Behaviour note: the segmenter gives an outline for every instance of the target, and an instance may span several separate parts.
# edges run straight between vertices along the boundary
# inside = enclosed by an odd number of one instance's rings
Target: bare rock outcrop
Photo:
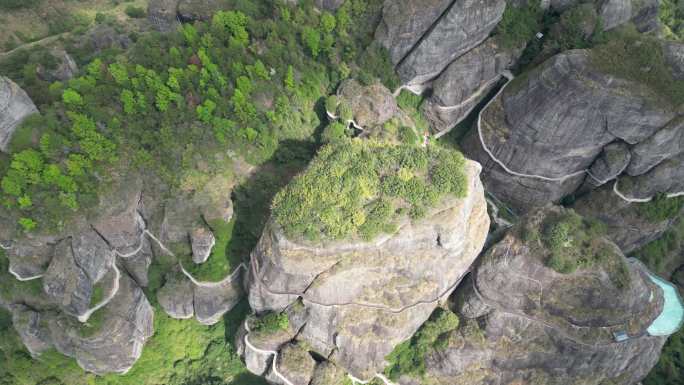
[[[423,110],[433,129],[438,132],[445,132],[452,128],[467,116],[496,86],[503,77],[502,74],[512,66],[520,55],[521,50],[505,49],[499,46],[495,38],[489,38],[479,46],[453,61],[432,83],[432,94],[423,106]]]
[[[451,2],[439,0],[419,3],[406,0],[388,1],[384,4],[382,20],[376,32],[376,41],[389,50],[391,59],[394,64],[404,85],[420,86],[436,77],[455,59],[471,50],[485,40],[501,19],[506,3],[502,0],[460,0]]]
[[[456,303],[461,321],[458,328],[439,338],[446,343],[434,345],[425,356],[426,377],[434,384],[501,384],[524,383],[563,384],[618,384],[633,385],[639,383],[655,364],[666,337],[649,335],[647,329],[664,307],[663,291],[648,276],[649,272],[639,263],[628,261],[614,244],[600,237],[590,237],[603,253],[600,261],[585,248],[575,257],[595,262],[592,266],[561,273],[549,267],[547,241],[532,235],[535,231],[546,231],[550,218],[564,213],[563,209],[551,208],[531,214],[518,229],[514,229],[484,254],[468,280],[458,290]],[[400,384],[426,383],[406,375],[398,379]]]
[[[140,180],[134,177],[124,178],[123,183],[113,183],[108,193],[101,196],[100,203],[83,215],[72,219],[62,231],[51,234],[15,234],[9,241],[3,240],[3,248],[7,258],[7,272],[2,272],[2,279],[17,280],[12,289],[1,294],[0,304],[12,311],[15,327],[31,354],[38,355],[52,347],[76,360],[83,369],[98,374],[127,372],[141,355],[143,343],[153,334],[153,310],[138,283],[147,281],[147,270],[151,257],[149,246],[144,238],[145,224],[139,213],[140,193]],[[134,267],[132,275],[128,274],[128,267]],[[27,291],[21,287],[33,288]]]
[[[13,133],[26,117],[39,112],[36,107],[24,90],[7,77],[0,76],[0,152],[7,152]]]
[[[622,183],[627,197],[648,198],[657,193],[678,193],[682,187],[678,178],[681,167],[679,144],[675,140],[657,149],[655,143],[677,138],[678,114],[676,106],[662,101],[656,92],[638,82],[622,79],[599,70],[593,61],[592,52],[587,50],[571,50],[552,57],[537,68],[511,81],[483,111],[475,127],[465,139],[464,148],[468,155],[484,165],[483,179],[490,192],[521,211],[558,201],[575,192],[586,181],[595,186],[600,186],[624,175],[624,171],[636,174],[633,183]]]
[[[483,246],[489,223],[482,186],[478,177],[480,166],[468,160],[466,167],[469,194],[463,199],[448,198],[432,209],[420,221],[402,223],[396,233],[379,237],[376,241],[328,242],[317,244],[287,238],[275,220],[270,220],[253,254],[248,282],[250,306],[259,314],[270,311],[281,312],[300,298],[307,314],[307,319],[296,338],[312,346],[312,350],[334,362],[360,378],[370,378],[385,365],[384,358],[397,344],[411,336],[441,301],[445,300],[468,269]]]

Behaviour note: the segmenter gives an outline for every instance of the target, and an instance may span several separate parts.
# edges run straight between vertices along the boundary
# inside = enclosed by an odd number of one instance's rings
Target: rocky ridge
[[[628,262],[616,246],[606,242],[613,252],[603,266],[561,274],[548,267],[536,240],[520,230],[520,226],[530,226],[560,212],[556,207],[529,215],[517,229],[513,229],[499,242],[488,250],[477,263],[471,276],[459,287],[454,304],[461,321],[460,326],[442,337],[446,344],[431,348],[425,356],[425,379],[419,380],[412,376],[401,376],[398,384],[418,384],[428,380],[437,384],[464,384],[471,383],[508,384],[517,382],[555,384],[636,384],[644,377],[655,363],[666,338],[649,336],[645,329],[661,310],[663,305],[662,291],[648,279],[649,272],[638,263]],[[611,278],[620,264],[626,269],[627,284],[620,286]],[[616,341],[616,335],[626,333],[626,341]]]
[[[282,311],[300,298],[308,318],[300,328],[297,339],[305,341],[321,356],[329,358],[359,378],[370,378],[384,366],[384,358],[395,345],[411,336],[440,302],[446,299],[465,273],[483,245],[489,222],[482,188],[478,176],[480,167],[471,161],[466,165],[469,193],[465,199],[448,200],[429,212],[425,219],[415,223],[403,223],[395,234],[380,237],[374,242],[341,242],[316,245],[287,238],[276,222],[270,221],[252,256],[248,282],[250,306],[258,313]],[[422,256],[419,262],[414,255]]]

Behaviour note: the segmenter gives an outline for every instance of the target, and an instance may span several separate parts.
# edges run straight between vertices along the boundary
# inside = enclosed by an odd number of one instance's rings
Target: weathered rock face
[[[122,275],[120,282],[120,287],[116,295],[107,307],[100,311],[104,312],[101,328],[88,338],[69,333],[74,321],[61,315],[49,323],[50,332],[56,348],[62,353],[76,358],[79,363],[84,369],[95,373],[102,374],[111,372],[124,373],[130,369],[140,356],[145,341],[153,335],[153,310],[140,288],[126,275]]]
[[[438,75],[455,59],[477,46],[485,40],[501,19],[506,3],[502,0],[460,0],[451,4],[450,8],[443,14],[397,66],[397,70],[402,81],[406,84],[416,85],[425,83]],[[412,17],[409,13],[403,17]],[[391,21],[383,21],[387,24]]]
[[[481,114],[479,128],[470,132],[463,146],[468,155],[483,164],[485,184],[492,193],[522,211],[556,201],[576,191],[588,176],[593,185],[601,185],[619,176],[625,169],[643,172],[659,163],[664,166],[641,179],[647,178],[649,191],[642,191],[635,187],[633,192],[637,196],[659,192],[678,192],[681,184],[675,180],[664,180],[663,176],[674,177],[678,175],[678,166],[666,167],[663,159],[669,159],[676,165],[682,164],[675,155],[679,152],[678,144],[671,143],[663,150],[655,149],[654,143],[677,135],[673,126],[678,122],[674,108],[658,101],[656,94],[639,84],[602,73],[594,68],[588,50],[573,50],[557,55],[529,73],[511,81]],[[646,182],[632,184],[647,186]]]
[[[361,378],[368,378],[384,366],[384,358],[395,345],[411,336],[427,318],[440,301],[444,300],[466,272],[483,245],[489,224],[482,187],[478,177],[480,166],[473,162],[467,162],[468,194],[464,199],[447,199],[428,213],[425,218],[414,223],[404,223],[395,234],[383,236],[372,242],[336,242],[315,245],[286,238],[279,226],[273,221],[268,224],[252,256],[251,268],[248,282],[250,306],[258,313],[269,311],[281,311],[301,297],[308,319],[299,332],[298,339],[309,344],[315,351]]]
[[[206,262],[210,255],[213,247],[216,241],[215,237],[208,226],[199,226],[192,231],[191,238],[191,245],[193,258],[193,262],[198,263],[202,263]]]
[[[514,230],[486,252],[471,276],[457,291],[461,326],[447,335],[448,345],[444,348],[435,348],[426,357],[427,376],[436,384],[511,384],[515,383],[546,384],[637,384],[653,367],[666,338],[648,336],[646,329],[662,310],[663,296],[661,289],[651,281],[641,264],[628,262],[614,244],[603,240],[613,253],[602,264],[563,275],[546,266],[544,250],[536,240],[522,241]],[[621,263],[625,267],[626,286],[617,285],[613,277]],[[627,340],[618,343],[612,333],[628,334]],[[528,221],[537,222],[546,214],[538,213]],[[403,377],[401,384],[419,383]]]
[[[418,2],[407,0],[385,1],[383,7],[383,17],[376,31],[375,39],[389,51],[392,62],[396,65],[411,51],[421,38],[448,8],[451,4],[451,0],[434,0]]]
[[[491,38],[452,62],[432,84],[432,94],[423,106],[423,110],[433,129],[439,132],[443,132],[452,128],[469,114],[486,96],[496,85],[501,78],[501,74],[512,66],[520,54],[522,50],[507,50],[498,46],[495,39]]]
[[[406,85],[421,85],[431,80],[441,73],[453,60],[464,54],[484,41],[501,19],[505,6],[505,0],[462,0],[454,1],[434,0],[418,3],[407,0],[395,1],[388,1],[384,3],[382,20],[376,31],[376,41],[389,50],[391,60],[396,66],[402,82]]]
[[[112,185],[110,192],[102,197],[100,204],[83,217],[74,219],[63,232],[52,235],[20,235],[8,242],[3,239],[9,261],[9,271],[17,278],[25,281],[42,280],[36,292],[27,293],[15,292],[4,293],[0,303],[11,311],[15,320],[14,325],[31,353],[37,355],[52,347],[64,354],[75,358],[81,367],[88,371],[100,374],[112,372],[122,373],[128,370],[140,356],[143,344],[153,334],[152,309],[138,283],[147,281],[147,268],[151,259],[149,246],[144,238],[145,223],[138,212],[140,200],[140,181],[136,178],[124,178],[125,182]],[[129,277],[129,266],[134,278]]]
[[[8,78],[0,76],[0,151],[7,152],[13,133],[25,118],[38,112],[36,107],[25,91]]]
[[[156,293],[159,303],[169,316],[179,319],[195,318],[202,324],[211,325],[220,321],[223,315],[234,307],[243,295],[241,282],[242,266],[236,266],[234,271],[218,282],[205,282],[192,276],[181,264],[186,263],[203,264],[210,258],[216,239],[208,223],[219,220],[225,222],[230,221],[233,214],[233,207],[230,198],[232,183],[230,178],[218,177],[206,183],[201,190],[193,193],[181,194],[177,197],[158,202],[155,208],[150,207],[150,211],[157,213],[150,222],[152,232],[158,234],[158,238],[166,250],[158,250],[166,255],[173,253],[170,257],[178,260],[178,268],[166,274],[164,286]],[[186,261],[184,255],[188,256]]]

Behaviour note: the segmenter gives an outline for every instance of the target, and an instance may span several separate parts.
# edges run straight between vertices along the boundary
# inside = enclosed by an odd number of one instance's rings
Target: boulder
[[[617,177],[625,170],[630,163],[631,155],[629,147],[626,143],[619,141],[607,145],[603,148],[601,153],[589,169],[590,181],[600,185]]]
[[[53,347],[50,335],[43,324],[44,318],[41,313],[33,310],[27,306],[20,304],[11,305],[12,320],[12,324],[19,335],[24,345],[31,355],[36,357]]]
[[[79,365],[85,370],[96,374],[115,373],[126,373],[133,365],[141,355],[144,343],[153,335],[153,309],[142,291],[127,274],[122,274],[120,280],[120,287],[116,295],[106,307],[99,310],[103,314],[96,316],[100,319],[101,325],[96,323],[90,326],[95,330],[86,332],[82,331],[83,326],[67,316],[61,314],[51,315],[47,324],[52,340],[57,350],[66,355],[75,358]]]
[[[288,238],[274,219],[268,223],[252,257],[248,281],[250,306],[258,313],[283,310],[301,298],[308,317],[298,335],[299,340],[310,345],[315,352],[330,359],[359,378],[369,378],[384,367],[384,358],[396,345],[410,337],[425,320],[440,302],[444,301],[469,268],[483,245],[489,225],[483,189],[478,177],[480,166],[467,160],[466,167],[468,194],[464,199],[446,198],[418,221],[401,223],[396,233],[380,237],[374,241],[329,241],[318,243]]]
[[[179,271],[173,272],[166,275],[166,279],[164,285],[157,291],[157,300],[164,311],[171,317],[177,319],[186,319],[194,317],[194,286],[192,282]]]
[[[635,199],[648,200],[659,194],[666,194],[672,196],[681,196],[684,192],[684,152],[674,157],[665,160],[647,172],[637,176],[624,176],[619,179],[619,190],[623,195],[629,199]]]
[[[71,243],[71,239],[64,239],[55,248],[55,253],[43,279],[43,287],[46,294],[59,306],[67,313],[74,316],[82,316],[88,309],[91,301],[91,297],[93,289],[93,283],[83,269],[76,264]]]
[[[597,70],[591,61],[590,52],[585,50],[571,50],[552,57],[537,68],[511,81],[482,112],[477,127],[466,136],[463,148],[469,156],[483,164],[484,181],[490,192],[521,211],[558,201],[577,190],[595,161],[600,158],[604,147],[616,141],[622,141],[633,145],[646,140],[674,118],[675,113],[672,107],[660,102],[658,95],[649,89],[632,81],[620,79]]]
[[[346,80],[341,84],[337,93],[338,98],[342,104],[346,104],[352,112],[354,122],[361,128],[369,130],[384,124],[394,117],[398,116],[401,112],[391,92],[379,82],[368,86],[364,86],[354,79]]]
[[[280,374],[294,385],[309,385],[313,376],[316,362],[306,349],[297,344],[289,343],[282,348],[279,353],[276,362],[277,367]]]
[[[222,320],[223,315],[232,309],[239,301],[242,297],[243,293],[241,283],[238,275],[235,279],[231,276],[217,284],[203,284],[195,286],[194,291],[194,306],[196,319],[202,324],[207,325],[212,325],[217,323]]]
[[[684,80],[684,44],[676,42],[666,42],[664,52],[666,61],[673,70],[673,78],[680,80]]]
[[[650,137],[634,146],[630,149],[631,155],[631,160],[626,171],[628,175],[635,176],[640,175],[645,173],[666,159],[672,158],[684,152],[684,117],[678,117],[672,121],[666,126]]]
[[[13,133],[26,117],[39,112],[36,107],[24,90],[7,77],[0,76],[0,152],[7,152]]]
[[[192,230],[190,237],[193,260],[194,263],[199,264],[206,262],[210,255],[216,241],[214,235],[209,227],[205,225],[201,225]]]
[[[342,384],[347,379],[345,371],[332,363],[328,361],[318,364],[315,368],[311,382],[311,385],[335,385]]]
[[[648,278],[649,272],[640,264],[627,261],[615,245],[600,237],[592,239],[604,248],[602,259],[591,267],[578,269],[573,272],[559,273],[548,266],[548,250],[539,239],[525,234],[548,219],[563,213],[562,209],[552,208],[529,216],[523,222],[527,230],[514,229],[485,253],[472,273],[472,280],[463,282],[471,287],[459,287],[457,294],[470,309],[475,301],[486,305],[485,316],[468,311],[460,312],[460,326],[443,337],[446,346],[430,348],[425,358],[426,376],[434,384],[513,384],[517,383],[570,384],[599,384],[614,383],[633,385],[641,381],[656,363],[666,337],[649,335],[646,330],[663,309],[663,291]],[[414,384],[410,380],[402,378],[399,384]],[[616,336],[625,334],[626,340],[618,340]],[[589,260],[595,258],[590,254],[583,254]]]
[[[166,280],[162,288],[157,292],[157,298],[164,311],[173,318],[184,319],[195,317],[197,321],[205,325],[212,325],[217,323],[222,319],[223,315],[232,309],[242,297],[243,290],[239,271],[219,282],[213,283],[192,281],[179,270],[171,272],[166,275]]]

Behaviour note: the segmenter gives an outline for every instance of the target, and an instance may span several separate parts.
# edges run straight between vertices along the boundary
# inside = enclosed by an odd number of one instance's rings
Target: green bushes
[[[416,378],[421,378],[425,373],[425,357],[431,350],[446,348],[448,342],[447,333],[458,328],[459,324],[459,319],[455,314],[448,310],[438,309],[431,317],[411,339],[396,346],[395,348],[386,358],[389,364],[384,373],[392,380],[397,380],[400,376],[405,375]]]
[[[501,21],[497,26],[495,30],[495,36],[498,42],[507,48],[519,48],[523,46],[534,37],[541,27],[541,20],[542,12],[539,6],[538,2],[528,1],[526,5],[518,7],[511,4],[507,4]]]
[[[663,27],[663,33],[664,37],[673,40],[677,40],[681,41],[684,40],[684,2],[681,0],[663,0],[659,8],[659,17]]]
[[[600,267],[607,271],[612,282],[617,288],[625,288],[630,286],[629,272],[622,257],[617,250],[603,239],[606,231],[605,225],[597,221],[584,219],[570,209],[561,213],[550,214],[542,223],[539,239],[549,252],[546,262],[547,266],[562,274],[569,274],[574,272],[578,269],[585,269]],[[527,228],[522,232],[528,242],[536,242],[535,230]]]
[[[607,43],[596,46],[591,52],[591,61],[595,67],[603,72],[614,75],[621,78],[639,82],[650,88],[654,93],[655,103],[663,99],[676,107],[684,102],[684,80],[677,80],[673,78],[672,72],[665,60],[661,41],[654,37],[638,33],[633,27],[625,26],[617,29],[609,34]]]
[[[8,10],[12,10],[22,8],[31,8],[36,6],[40,4],[43,0],[0,0],[0,9]]]
[[[267,335],[286,330],[289,328],[289,319],[286,313],[269,313],[264,316],[256,320],[252,326],[252,331],[258,334],[262,334]]]
[[[141,7],[137,7],[132,5],[128,5],[125,9],[125,11],[126,15],[132,18],[142,18],[146,17],[146,11]]]
[[[650,222],[659,222],[674,218],[678,215],[684,206],[684,197],[679,197],[669,198],[664,194],[657,194],[651,201],[644,203],[636,203],[636,214]]]
[[[408,213],[412,219],[419,219],[433,206],[448,194],[462,198],[467,192],[467,183],[464,170],[465,159],[460,153],[436,147],[423,148],[410,145],[391,146],[383,142],[356,140],[339,140],[324,147],[310,165],[306,172],[296,177],[286,188],[276,195],[273,205],[273,216],[288,235],[296,238],[303,237],[312,241],[327,239],[342,239],[358,237],[369,240],[381,233],[394,231],[396,223]]]
[[[658,273],[665,273],[673,258],[677,258],[676,254],[684,245],[684,222],[680,218],[678,223],[667,231],[659,238],[649,243],[632,253],[633,256],[639,259],[647,265],[652,270]]]
[[[662,351],[657,365],[648,375],[643,382],[644,385],[678,385],[684,383],[684,328],[674,335],[670,336]]]

